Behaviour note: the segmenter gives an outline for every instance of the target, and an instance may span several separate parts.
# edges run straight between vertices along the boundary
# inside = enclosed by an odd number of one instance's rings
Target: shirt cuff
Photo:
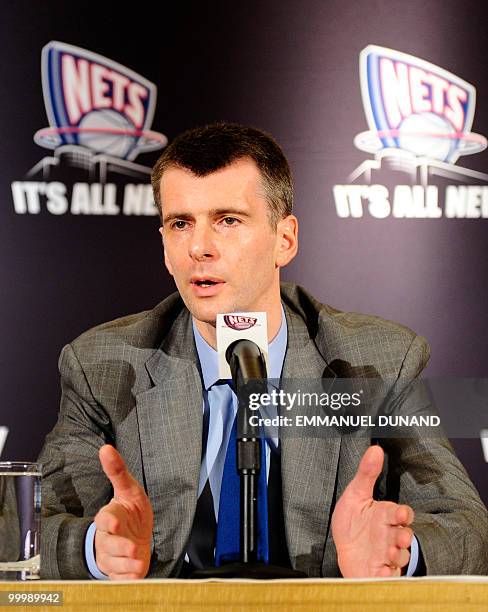
[[[95,557],[94,538],[95,540],[96,526],[93,521],[88,529],[85,536],[85,557],[86,561],[89,571],[93,578],[100,580],[105,580],[109,579],[109,576],[100,571],[96,563]]]
[[[408,578],[414,575],[417,568],[419,557],[419,545],[417,539],[414,534],[412,541],[410,549],[410,559],[407,570],[406,575]]]

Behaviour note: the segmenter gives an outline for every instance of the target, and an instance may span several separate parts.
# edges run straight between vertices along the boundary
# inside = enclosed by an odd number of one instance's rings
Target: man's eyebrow
[[[163,216],[163,225],[169,222],[177,219],[180,220],[184,220],[186,221],[191,220],[195,217],[190,213],[181,212],[181,213],[176,212],[166,215]]]
[[[223,207],[221,208],[212,209],[208,212],[210,216],[229,215],[235,214],[239,216],[250,217],[250,213],[241,208],[235,207]]]
[[[240,208],[234,207],[224,207],[212,209],[208,211],[208,216],[213,217],[223,215],[237,215],[248,218],[250,217],[250,214],[246,211]],[[163,219],[163,225],[177,219],[180,220],[189,221],[194,219],[194,214],[187,212],[175,212],[164,216]]]

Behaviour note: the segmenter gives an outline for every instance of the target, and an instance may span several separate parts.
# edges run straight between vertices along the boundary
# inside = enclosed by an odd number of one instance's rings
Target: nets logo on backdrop
[[[386,48],[370,45],[360,53],[360,80],[363,105],[369,129],[356,135],[354,143],[357,148],[374,156],[360,164],[348,177],[348,184],[334,186],[333,193],[338,217],[363,217],[366,213],[375,218],[475,218],[488,217],[488,174],[455,165],[460,157],[481,152],[487,147],[487,138],[471,131],[475,111],[476,93],[474,86],[444,69],[419,58]]]
[[[149,182],[151,168],[133,162],[139,154],[163,148],[167,143],[167,136],[151,130],[158,90],[155,85],[137,73],[105,57],[84,49],[53,40],[42,49],[42,84],[45,107],[49,125],[34,133],[34,143],[53,152],[44,157],[26,174],[29,180],[13,182],[12,187],[15,213],[24,214],[36,214],[44,210],[52,214],[125,215],[157,215]]]

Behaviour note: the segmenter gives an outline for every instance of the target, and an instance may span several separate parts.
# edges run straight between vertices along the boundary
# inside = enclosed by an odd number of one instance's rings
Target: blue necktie
[[[222,479],[217,528],[215,560],[215,565],[219,566],[224,562],[240,561],[240,478],[237,471],[236,458],[237,430],[237,419],[234,419],[226,454]],[[257,559],[268,565],[269,562],[268,527],[267,489],[266,444],[263,436],[260,440],[261,452],[261,468],[258,483],[258,530]],[[232,411],[228,411],[227,415],[232,415]]]

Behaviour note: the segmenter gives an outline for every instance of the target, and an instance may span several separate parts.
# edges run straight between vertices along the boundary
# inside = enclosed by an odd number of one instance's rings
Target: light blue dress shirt
[[[198,491],[199,497],[208,478],[213,499],[216,521],[218,514],[220,493],[222,477],[226,452],[218,452],[222,445],[227,449],[233,419],[226,418],[225,410],[229,408],[219,401],[222,395],[222,386],[214,384],[219,380],[218,353],[204,340],[193,321],[193,329],[197,352],[201,366],[203,381],[203,411],[208,413],[208,431],[207,444],[202,459]],[[278,333],[268,346],[268,379],[280,379],[287,346],[287,327],[285,314],[282,306],[282,321]],[[90,574],[97,579],[108,579],[107,575],[100,571],[95,561],[94,542],[96,527],[93,522],[87,531],[85,538],[85,556]],[[417,566],[418,560],[418,543],[414,535],[411,547],[411,556],[407,571],[407,576],[412,576]],[[271,445],[279,451],[277,438],[269,438],[266,445],[266,456],[267,476],[269,476]],[[237,398],[232,391],[233,406],[234,416],[237,411]],[[265,416],[274,416],[269,413]]]

